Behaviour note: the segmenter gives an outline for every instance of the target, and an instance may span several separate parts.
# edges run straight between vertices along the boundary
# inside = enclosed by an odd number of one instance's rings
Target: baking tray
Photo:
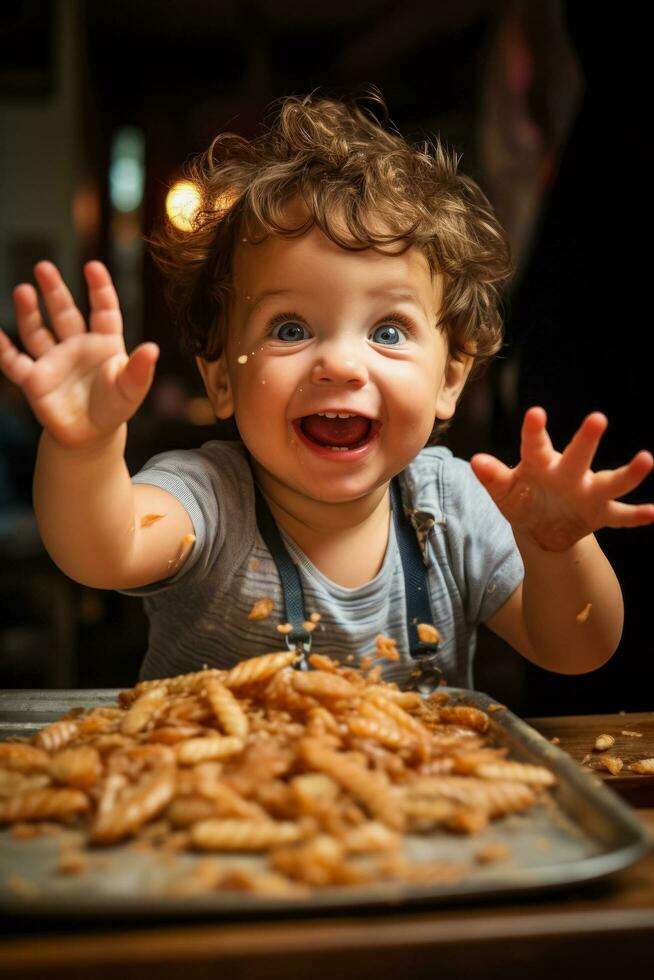
[[[229,890],[182,896],[165,894],[171,883],[189,874],[206,855],[179,854],[173,864],[164,864],[158,855],[130,847],[128,842],[93,851],[92,870],[72,877],[56,873],[61,843],[54,835],[25,841],[12,838],[8,830],[0,831],[0,909],[9,914],[66,917],[246,916],[364,909],[499,900],[577,885],[611,875],[637,861],[651,846],[645,830],[633,811],[591,773],[581,770],[578,764],[505,708],[490,714],[492,742],[506,746],[514,759],[548,766],[558,779],[547,800],[524,814],[515,814],[491,823],[486,830],[471,837],[455,837],[445,832],[407,838],[405,852],[415,861],[443,861],[467,868],[463,879],[421,885],[397,882],[324,889],[298,898],[265,896]],[[0,738],[30,735],[71,708],[114,704],[118,690],[36,691],[18,690],[0,692]],[[481,692],[444,688],[452,702],[487,709],[493,700]],[[509,847],[509,859],[485,865],[475,861],[475,853],[488,844],[500,842]],[[224,866],[264,867],[264,858],[232,855],[214,858]],[[17,894],[9,883],[14,875],[32,885],[32,895]]]

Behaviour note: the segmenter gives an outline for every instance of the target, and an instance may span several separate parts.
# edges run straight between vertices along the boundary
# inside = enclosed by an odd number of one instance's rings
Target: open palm
[[[20,351],[0,329],[0,367],[5,375],[22,389],[37,419],[59,443],[68,447],[87,446],[111,433],[135,413],[145,397],[152,381],[158,350],[154,343],[141,344],[128,356],[124,344],[122,318],[117,296],[108,270],[101,262],[89,262],[84,269],[91,309],[88,328],[56,266],[49,262],[39,262],[34,270],[51,326],[46,326],[40,311],[37,291],[30,283],[16,286],[13,296],[19,334],[25,352]]]
[[[514,530],[530,538],[546,551],[565,551],[583,537],[603,527],[633,527],[654,522],[654,504],[628,505],[617,500],[637,487],[652,469],[654,460],[649,452],[641,451],[625,466],[612,470],[593,472],[590,467],[608,422],[600,412],[589,414],[561,454],[554,450],[546,428],[546,413],[542,408],[533,407],[525,414],[521,436],[521,461],[515,468],[509,468],[494,457],[484,454],[475,455],[471,461],[472,468]]]

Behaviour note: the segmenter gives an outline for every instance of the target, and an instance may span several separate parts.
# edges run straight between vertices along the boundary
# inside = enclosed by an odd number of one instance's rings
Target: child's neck
[[[337,584],[354,589],[368,582],[380,571],[387,550],[390,517],[390,497],[388,485],[381,486],[364,498],[345,503],[327,503],[316,501],[296,493],[259,468],[255,463],[255,476],[279,527],[288,534],[320,571]]]

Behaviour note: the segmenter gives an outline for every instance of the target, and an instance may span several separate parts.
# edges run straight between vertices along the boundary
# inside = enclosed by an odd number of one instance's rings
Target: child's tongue
[[[370,429],[370,422],[367,418],[356,416],[344,419],[338,418],[329,418],[315,414],[303,418],[301,423],[304,433],[311,439],[319,444],[327,446],[350,447],[362,442],[368,434]]]

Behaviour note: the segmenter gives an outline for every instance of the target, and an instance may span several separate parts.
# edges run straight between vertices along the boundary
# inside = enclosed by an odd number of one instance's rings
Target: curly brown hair
[[[502,341],[501,290],[511,271],[508,242],[484,194],[473,180],[457,172],[458,159],[435,140],[413,145],[389,128],[387,109],[382,94],[373,85],[364,96],[343,100],[312,95],[283,97],[272,104],[273,118],[260,136],[251,141],[232,133],[219,133],[206,151],[186,164],[185,174],[200,190],[202,203],[188,232],[168,222],[149,240],[154,260],[165,276],[167,298],[184,350],[209,361],[219,358],[224,346],[233,286],[233,258],[236,245],[242,238],[256,245],[271,235],[298,237],[317,225],[324,235],[344,249],[358,251],[371,248],[402,253],[414,245],[423,251],[432,273],[443,275],[443,301],[438,326],[446,332],[451,356],[473,353],[476,368],[499,350]],[[300,226],[288,227],[288,205],[299,198],[308,217]],[[382,110],[382,122],[363,101],[367,99]]]

